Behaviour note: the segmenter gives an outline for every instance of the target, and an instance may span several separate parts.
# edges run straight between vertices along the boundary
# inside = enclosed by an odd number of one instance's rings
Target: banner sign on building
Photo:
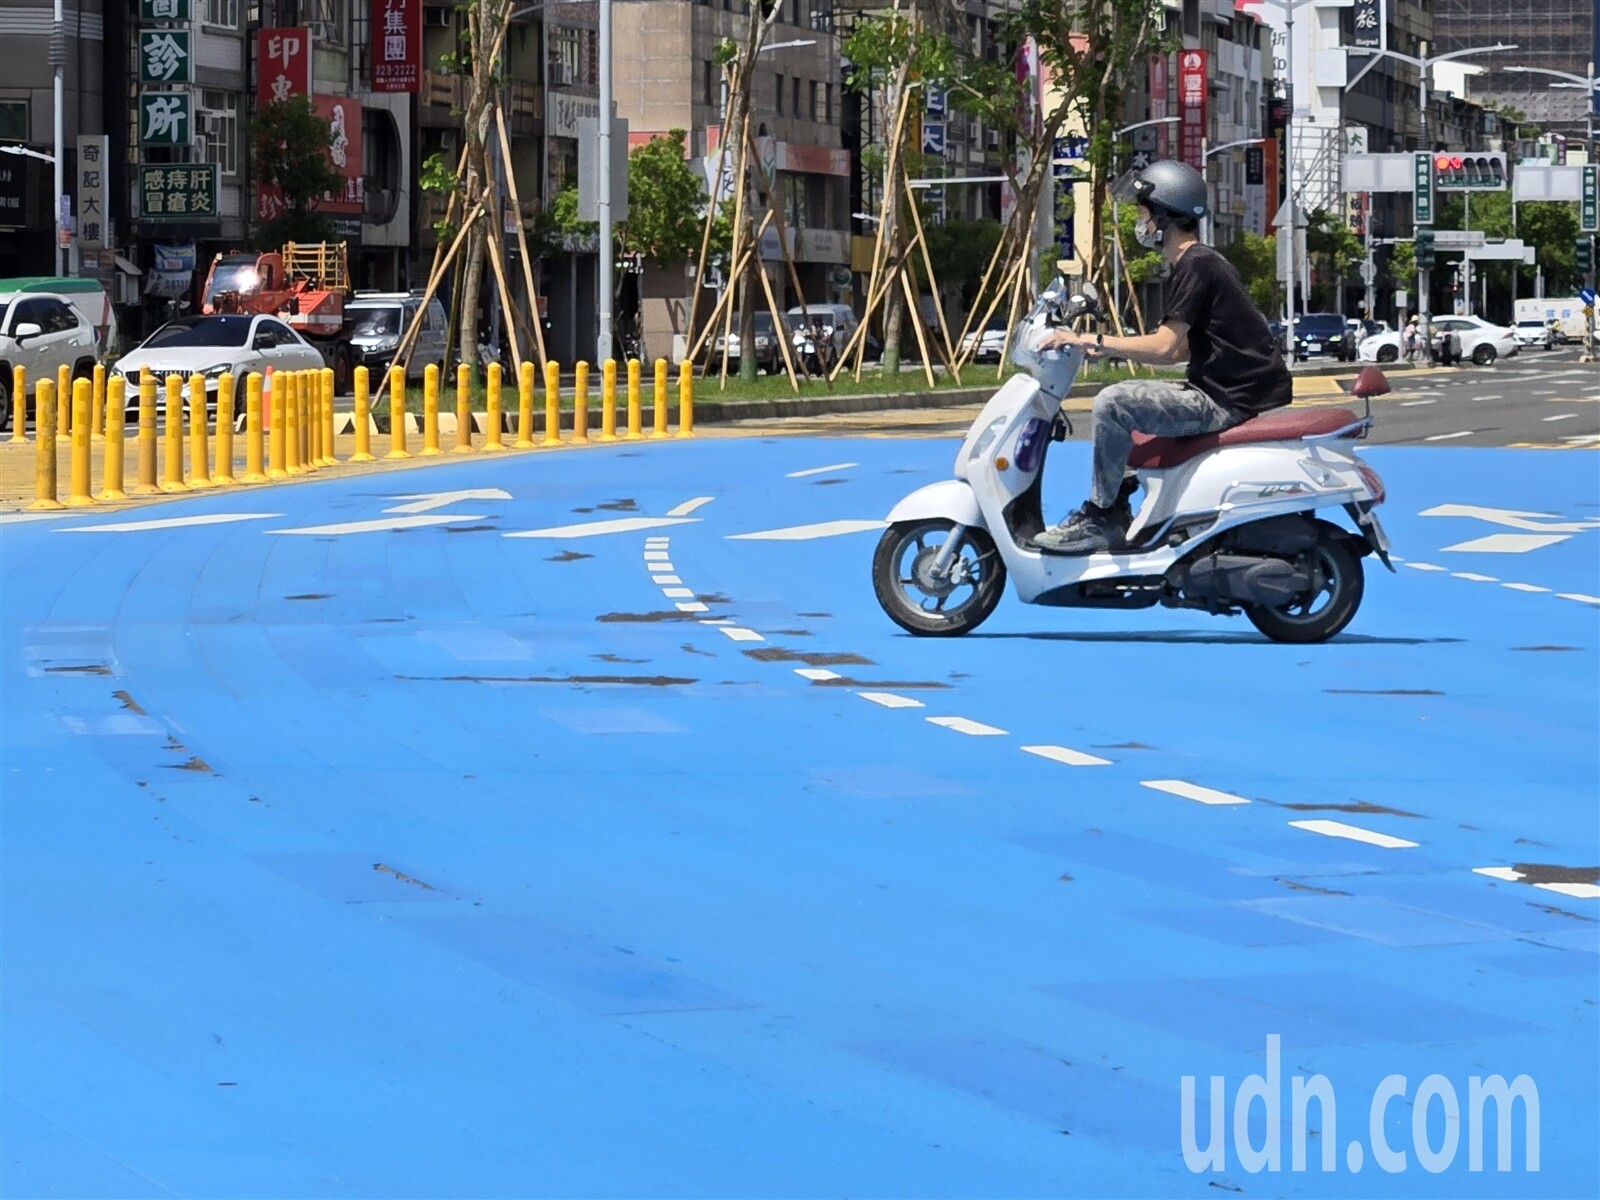
[[[1382,48],[1383,36],[1380,8],[1380,0],[1355,0],[1353,19],[1353,27],[1354,31],[1351,45],[1357,48],[1374,49]]]
[[[310,30],[305,28],[264,28],[257,31],[258,105],[262,106],[298,95],[309,96],[312,90],[312,56]]]
[[[106,244],[109,229],[108,204],[110,190],[108,176],[109,138],[104,135],[80,135],[77,140],[77,180],[76,193],[79,210],[79,244],[81,249],[90,250],[98,249]]]
[[[1186,49],[1179,52],[1179,87],[1180,123],[1179,158],[1197,169],[1203,169],[1203,144],[1207,128],[1206,51],[1202,49]]]
[[[421,86],[422,36],[422,0],[371,0],[370,19],[373,32],[371,59],[371,87],[374,92],[418,92]]]
[[[1247,147],[1245,154],[1245,169],[1246,177],[1245,181],[1247,186],[1263,186],[1265,182],[1265,151],[1264,146],[1257,146]]]
[[[192,98],[189,92],[141,92],[138,97],[140,140],[141,145],[189,145],[192,135]]]
[[[315,96],[313,109],[330,124],[329,157],[336,171],[344,176],[345,186],[342,192],[324,198],[317,206],[320,211],[335,213],[339,212],[360,214],[364,208],[364,191],[362,171],[362,106],[359,100],[344,96]]]
[[[153,166],[143,165],[139,167],[140,215],[146,221],[213,221],[217,220],[218,168],[216,164],[191,164]]]
[[[189,30],[143,29],[138,34],[138,53],[141,84],[173,84],[193,82],[192,36]]]

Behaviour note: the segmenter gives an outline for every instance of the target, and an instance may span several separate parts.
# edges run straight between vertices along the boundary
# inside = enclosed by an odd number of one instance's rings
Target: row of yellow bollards
[[[217,378],[215,454],[208,443],[207,380],[197,373],[187,380],[188,455],[185,463],[185,380],[174,374],[165,379],[166,416],[159,481],[157,474],[157,386],[147,371],[138,385],[137,482],[124,489],[126,386],[121,375],[109,379],[98,365],[92,378],[72,379],[64,367],[57,380],[41,379],[35,384],[36,496],[32,509],[59,509],[57,438],[70,437],[69,508],[127,499],[128,495],[149,495],[289,478],[335,465],[334,373],[329,369],[247,375],[245,382],[245,466],[242,475],[234,476],[235,380],[230,373]],[[533,441],[536,367],[524,362],[519,376],[516,448],[562,445],[560,367],[553,362],[546,364],[544,437]],[[625,438],[668,436],[668,363],[655,361],[652,430],[644,431],[639,361],[627,362]],[[345,462],[372,461],[369,372],[363,366],[354,373],[354,450]],[[390,459],[409,458],[404,371],[390,368]],[[502,369],[491,363],[486,377],[486,452],[503,451]],[[429,364],[423,380],[423,456],[439,455],[439,370]],[[456,372],[456,453],[472,453],[471,367],[461,364]],[[575,368],[571,444],[589,444],[588,364],[580,361]],[[617,441],[616,364],[607,360],[602,369],[600,442]],[[679,437],[693,436],[693,370],[685,362],[678,378]],[[13,442],[26,441],[26,372],[19,366],[13,372]],[[102,485],[98,495],[92,491],[92,441],[100,440],[104,439]]]

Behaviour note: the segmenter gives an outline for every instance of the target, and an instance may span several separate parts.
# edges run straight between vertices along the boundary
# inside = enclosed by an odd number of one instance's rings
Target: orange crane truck
[[[280,251],[216,254],[210,266],[202,299],[202,313],[270,314],[281,319],[321,352],[325,363],[334,370],[336,391],[344,393],[350,388],[355,357],[350,344],[345,305],[350,293],[347,251],[345,243],[288,243]]]

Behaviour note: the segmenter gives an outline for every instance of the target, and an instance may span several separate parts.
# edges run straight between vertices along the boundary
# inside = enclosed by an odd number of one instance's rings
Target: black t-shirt
[[[1196,242],[1173,264],[1165,287],[1166,319],[1180,321],[1189,327],[1188,381],[1224,407],[1246,418],[1291,403],[1293,381],[1283,362],[1281,347],[1272,337],[1266,321],[1252,301],[1233,264],[1212,248]]]

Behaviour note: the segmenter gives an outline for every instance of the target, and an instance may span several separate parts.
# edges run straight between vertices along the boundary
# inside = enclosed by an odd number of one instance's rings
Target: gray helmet
[[[1191,166],[1175,160],[1162,160],[1151,164],[1133,178],[1128,189],[1128,198],[1151,209],[1158,218],[1167,215],[1194,220],[1206,215],[1209,210],[1207,185],[1203,176]]]

